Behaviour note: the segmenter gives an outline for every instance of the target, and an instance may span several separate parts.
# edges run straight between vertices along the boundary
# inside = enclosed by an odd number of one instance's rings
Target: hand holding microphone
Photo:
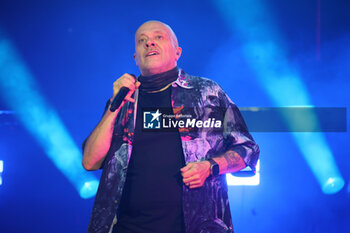
[[[111,99],[112,102],[110,107],[110,111],[113,112],[120,107],[123,102],[125,102],[124,103],[128,101],[132,102],[136,102],[135,101],[131,96],[140,85],[140,82],[136,81],[136,75],[126,73],[123,75],[113,83],[113,96]]]

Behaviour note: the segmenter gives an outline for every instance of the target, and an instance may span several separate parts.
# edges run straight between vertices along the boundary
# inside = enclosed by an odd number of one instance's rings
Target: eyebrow
[[[160,30],[156,30],[156,31],[153,32],[156,33],[160,33],[166,35],[167,35],[169,34],[165,32]],[[138,35],[137,39],[138,38],[144,35],[145,36],[147,35],[143,33],[142,33],[139,35]]]

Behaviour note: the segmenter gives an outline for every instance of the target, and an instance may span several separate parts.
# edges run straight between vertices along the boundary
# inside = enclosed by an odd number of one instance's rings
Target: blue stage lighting
[[[98,181],[94,175],[85,171],[82,166],[81,161],[81,151],[76,145],[62,122],[55,111],[45,100],[39,92],[34,79],[16,52],[9,39],[0,33],[0,92],[5,101],[11,109],[15,110],[16,115],[29,132],[33,135],[49,157],[56,166],[68,179],[72,183],[83,198],[88,198],[94,196],[97,190],[97,186]]]
[[[3,166],[3,162],[4,161],[0,160],[0,185],[2,185],[2,180]]]
[[[246,177],[240,177],[234,176],[231,174],[226,174],[227,185],[232,186],[256,186],[260,184],[260,160],[258,160],[256,167],[256,171],[255,175]],[[247,171],[251,170],[248,168],[246,168]],[[241,170],[244,172],[245,170],[246,169]]]
[[[95,179],[90,181],[85,182],[83,186],[81,188],[79,193],[82,198],[87,198],[91,197],[95,195],[99,185],[99,182]]]
[[[327,181],[322,188],[323,192],[327,194],[331,194],[336,193],[341,190],[344,186],[344,180],[340,177],[330,177]]]
[[[266,92],[276,105],[280,107],[303,106],[312,106],[310,97],[306,87],[298,71],[290,65],[283,44],[283,40],[274,24],[273,19],[266,5],[260,0],[230,1],[228,0],[214,0],[213,3],[223,15],[230,28],[242,41],[243,45],[243,53],[246,59],[256,74],[259,82]],[[315,176],[323,192],[327,194],[335,193],[342,189],[344,185],[344,181],[338,169],[331,151],[322,133],[297,133],[293,131],[295,119],[290,115],[283,115],[300,150]],[[313,128],[317,128],[319,122],[311,109],[309,116],[303,120],[305,124],[312,124]]]
[[[323,133],[294,133],[292,134],[295,140],[303,154],[306,161],[319,183],[323,192],[326,194],[331,194],[335,193],[339,191],[343,188],[345,183],[337,167],[335,160],[329,147],[327,143]]]

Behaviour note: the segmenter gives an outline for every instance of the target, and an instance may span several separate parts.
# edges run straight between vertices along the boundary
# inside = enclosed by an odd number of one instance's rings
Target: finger
[[[132,90],[132,94],[133,93],[135,89],[135,85],[134,83],[129,81],[130,80],[126,80],[126,81],[122,83],[118,83],[114,84],[113,89],[113,94],[114,94],[113,96],[117,95],[117,94],[123,86],[124,87],[125,87],[129,89],[130,90]]]
[[[202,184],[196,184],[192,185],[192,182],[189,187],[190,189],[202,187],[204,185]]]
[[[192,182],[196,182],[194,181],[200,180],[199,177],[199,175],[195,175],[187,178],[184,178],[183,181],[185,183]]]
[[[197,181],[195,180],[197,179],[190,178],[188,179],[183,179],[183,183],[187,184],[193,182]]]
[[[125,80],[124,82],[123,80],[122,87],[126,87],[130,89],[131,90],[135,90],[135,83],[134,82],[129,80]]]
[[[193,188],[198,188],[203,186],[201,183],[195,184],[190,183],[192,184],[188,185],[188,187],[192,189]]]
[[[133,94],[135,90],[130,90],[127,95],[126,95],[124,99],[125,101],[129,101],[133,103],[135,102],[135,99],[131,97]]]
[[[185,178],[187,178],[194,175],[198,173],[198,170],[196,165],[195,164],[191,164],[193,165],[186,171],[182,173],[182,176]]]
[[[127,79],[135,83],[136,80],[135,77],[128,73],[125,73],[122,77]]]
[[[192,167],[192,163],[189,163],[184,167],[179,170],[183,173],[187,171]]]
[[[196,180],[194,181],[182,182],[187,186],[188,186],[196,184],[200,184],[201,181],[200,180]]]
[[[126,83],[135,84],[135,81],[132,79],[123,77],[121,78],[116,80],[113,84],[113,86],[118,88],[124,86],[125,86]]]
[[[125,99],[127,100],[129,99],[134,102],[134,98],[133,100],[131,97],[135,91],[136,90],[135,85],[136,84],[128,82],[124,84],[123,87],[125,87],[129,89],[129,91],[126,96]]]
[[[199,180],[194,180],[196,181],[184,182],[184,184],[188,186],[193,185],[197,185],[201,183],[201,181]]]
[[[199,185],[203,182],[200,180],[196,180],[192,182],[190,182],[192,186],[193,185]]]
[[[194,175],[196,171],[193,170],[195,169],[190,168],[189,170],[183,173],[182,174],[183,178],[188,178]]]

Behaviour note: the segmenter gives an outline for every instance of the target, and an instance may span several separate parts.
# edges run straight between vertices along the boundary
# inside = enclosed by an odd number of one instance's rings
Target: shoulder
[[[196,93],[200,94],[201,98],[207,100],[209,99],[214,100],[216,99],[215,103],[216,102],[222,106],[228,106],[233,103],[232,101],[218,83],[208,78],[188,74],[182,70],[180,69],[178,80],[176,81],[179,86],[186,89],[191,89],[196,91]]]
[[[222,91],[222,88],[214,81],[208,78],[204,77],[197,76],[188,74],[182,70],[180,70],[180,72],[179,77],[177,81],[179,82],[180,86],[189,88],[193,88],[201,90],[206,90],[210,89],[214,91],[214,90],[218,91]]]

